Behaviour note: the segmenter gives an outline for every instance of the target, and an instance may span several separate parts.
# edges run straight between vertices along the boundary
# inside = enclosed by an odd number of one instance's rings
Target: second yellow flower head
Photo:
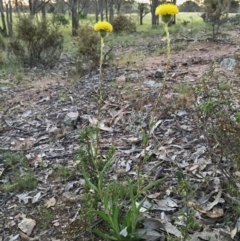
[[[99,22],[94,25],[94,29],[95,31],[99,31],[112,32],[113,28],[111,24],[110,23],[106,21],[104,21],[100,22],[102,21]]]
[[[166,16],[164,15],[169,15],[173,16],[177,14],[178,14],[178,8],[175,4],[169,3],[164,3],[166,4],[162,4],[157,7],[155,11],[155,14],[157,15]]]

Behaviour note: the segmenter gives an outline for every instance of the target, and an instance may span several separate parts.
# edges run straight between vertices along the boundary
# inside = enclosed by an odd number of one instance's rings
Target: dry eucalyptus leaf
[[[158,120],[160,121],[157,121],[151,129],[150,132],[151,136],[153,134],[155,130],[159,125],[160,124],[162,123],[162,120]]]
[[[190,167],[186,168],[188,171],[193,171],[199,167],[199,164],[196,164]]]
[[[102,120],[98,125],[99,129],[110,132],[113,132],[113,128],[109,127],[106,126]],[[98,121],[97,119],[93,117],[92,119],[89,115],[89,122],[93,125],[97,125]]]
[[[128,233],[127,228],[126,226],[123,230],[121,230],[119,234],[124,237],[127,237]]]
[[[198,233],[194,233],[190,240],[191,241],[210,241],[208,240],[215,241],[221,241],[219,240],[223,241],[225,239],[218,239],[218,234],[214,232],[196,232]]]
[[[207,204],[207,207],[205,209],[208,211],[210,211],[213,207],[219,203],[219,200],[221,196],[222,192],[222,190],[219,190],[219,192],[215,198],[215,200],[211,203]]]
[[[163,235],[159,232],[154,230],[144,229],[137,229],[136,231],[139,236],[143,236],[141,235],[146,234],[142,237],[141,238],[141,239],[149,241],[159,240],[160,237],[165,236]]]
[[[8,240],[11,241],[15,241],[17,238],[18,240],[19,234],[18,234],[14,236],[10,239]]]
[[[223,216],[224,214],[224,213],[223,209],[221,209],[214,207],[212,211],[206,212],[206,216],[210,217],[211,218],[218,218]]]
[[[207,202],[212,196],[216,191],[215,190],[211,192],[212,193],[207,194],[199,199],[197,201],[198,204],[203,204]]]
[[[235,236],[240,230],[240,218],[238,218],[237,223],[236,221],[235,227],[231,232],[231,238],[233,239]]]
[[[145,229],[152,230],[158,230],[162,229],[165,230],[165,227],[163,223],[162,224],[162,220],[153,218],[146,218],[145,217],[144,222],[143,224]]]
[[[35,239],[36,238],[32,238],[30,237],[24,233],[20,231],[19,230],[19,234],[20,236],[22,241],[34,241]]]
[[[161,193],[153,193],[155,194],[150,194],[146,196],[150,199],[156,199],[159,195],[160,197]]]
[[[46,201],[44,205],[44,207],[49,208],[55,206],[56,202],[56,200],[53,196],[52,198]]]
[[[174,226],[169,222],[166,222],[165,224],[165,228],[166,232],[167,232],[179,238],[182,236],[181,232]]]
[[[167,197],[162,200],[166,205],[166,206],[174,208],[172,207],[178,207],[178,205],[176,201],[176,200],[173,199],[169,197]]]
[[[38,202],[42,195],[41,196],[41,191],[37,193],[32,199],[32,203],[34,203]]]

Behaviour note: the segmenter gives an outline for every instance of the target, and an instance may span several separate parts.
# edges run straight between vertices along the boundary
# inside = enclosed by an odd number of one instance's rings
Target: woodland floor
[[[67,74],[63,77],[50,70],[40,74],[33,71],[26,74],[26,79],[17,84],[10,84],[0,87],[0,163],[0,182],[11,181],[13,172],[16,168],[24,172],[25,168],[30,168],[37,180],[37,187],[31,191],[23,189],[6,192],[0,188],[0,241],[29,240],[59,241],[70,240],[101,240],[90,235],[78,219],[78,214],[82,207],[81,202],[84,180],[80,171],[71,176],[70,171],[76,168],[74,157],[79,145],[77,130],[83,130],[94,122],[97,110],[96,93],[98,86],[98,73],[93,71],[91,75],[70,78]],[[144,166],[143,173],[157,165],[158,167],[149,172],[149,177],[155,179],[168,176],[164,184],[154,188],[146,194],[147,199],[156,205],[148,215],[159,220],[168,216],[168,223],[173,225],[166,231],[177,238],[179,234],[177,229],[182,225],[173,220],[174,215],[180,216],[179,211],[184,209],[183,201],[176,191],[177,186],[176,173],[180,168],[187,175],[195,191],[191,201],[196,202],[202,198],[204,204],[209,204],[213,208],[206,208],[205,212],[199,212],[197,220],[201,227],[197,232],[190,232],[191,241],[207,240],[207,236],[214,240],[240,240],[238,234],[232,239],[230,233],[234,228],[238,218],[232,209],[229,200],[222,189],[222,183],[226,176],[218,162],[210,157],[207,140],[203,129],[199,128],[198,118],[194,111],[197,98],[188,93],[188,89],[181,92],[186,86],[198,86],[213,68],[220,82],[228,83],[230,79],[237,91],[239,87],[239,65],[232,69],[228,69],[220,64],[224,58],[240,59],[240,50],[239,43],[240,31],[235,31],[219,41],[201,41],[181,40],[181,49],[173,48],[180,42],[173,42],[169,72],[163,97],[156,114],[155,128],[146,150],[153,155]],[[103,70],[103,91],[106,97],[101,109],[101,149],[103,153],[113,144],[116,149],[115,157],[109,175],[110,179],[117,175],[128,176],[132,178],[136,177],[136,168],[143,155],[143,145],[141,141],[141,128],[148,130],[149,117],[164,79],[153,77],[156,70],[165,68],[165,54],[157,56],[153,50],[158,48],[158,39],[137,46],[117,47],[113,50],[118,59]],[[10,164],[1,158],[7,150],[14,154],[21,150],[26,158],[27,167],[23,168],[17,160]],[[67,114],[77,111],[79,115],[74,125],[65,126],[64,121]],[[236,94],[235,102],[240,103]],[[227,165],[223,167],[230,172]],[[65,174],[60,171],[68,169]],[[31,223],[26,225],[27,219]]]

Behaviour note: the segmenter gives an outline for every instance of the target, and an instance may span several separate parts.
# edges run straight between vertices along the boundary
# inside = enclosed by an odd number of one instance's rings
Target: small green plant
[[[145,200],[142,200],[137,204],[142,193],[143,193],[150,189],[154,186],[162,182],[165,179],[160,179],[150,183],[144,187],[143,187],[145,176],[138,175],[138,179],[136,184],[129,180],[127,180],[127,184],[117,180],[114,181],[108,180],[107,175],[112,163],[114,156],[114,147],[110,148],[106,155],[105,159],[101,158],[98,152],[97,146],[92,142],[96,139],[95,131],[89,129],[79,133],[80,137],[80,142],[84,144],[78,151],[77,155],[75,156],[76,160],[79,160],[79,164],[86,182],[85,193],[87,200],[91,200],[91,204],[87,201],[88,206],[84,208],[84,213],[81,214],[87,216],[89,220],[94,220],[94,216],[101,217],[104,221],[104,226],[108,226],[110,231],[106,232],[100,228],[93,230],[99,236],[111,240],[123,241],[127,240],[131,241],[135,240],[139,240],[141,235],[137,234],[137,229],[140,222],[139,220],[140,216],[140,210]],[[125,206],[130,195],[130,207],[125,207]],[[89,196],[90,190],[94,195]],[[99,207],[99,201],[102,205]]]
[[[137,137],[140,133],[141,135],[142,128],[145,128],[147,125],[148,113],[146,113],[138,111],[132,111],[129,117],[128,122],[126,129],[128,131],[132,134],[136,135]]]
[[[69,100],[69,97],[67,92],[60,92],[59,95],[60,100],[63,102],[65,102]]]
[[[1,187],[4,191],[9,192],[16,190],[31,190],[35,189],[37,184],[37,180],[34,175],[32,171],[29,167],[22,153],[13,153],[7,152],[2,155],[4,166],[5,164],[5,169],[8,170],[5,174],[5,179],[4,179],[2,187]]]
[[[180,169],[176,174],[177,175],[178,187],[177,191],[182,198],[184,206],[186,207],[186,211],[184,212],[180,212],[180,214],[183,218],[184,222],[184,225],[180,230],[182,234],[183,240],[188,240],[190,237],[190,232],[192,232],[199,231],[201,227],[200,226],[196,221],[195,219],[195,215],[196,211],[195,211],[194,207],[189,207],[189,202],[193,197],[195,192],[196,191],[192,189],[190,182],[186,177]]]
[[[38,213],[37,218],[38,224],[41,228],[45,229],[51,225],[53,220],[54,220],[55,216],[55,210],[50,208],[46,208],[42,206],[41,206],[39,207],[38,208]]]
[[[15,77],[17,81],[19,81],[23,80],[24,76],[24,74],[21,70],[19,72],[18,70],[15,74]]]
[[[138,199],[142,193],[147,191],[154,186],[162,182],[165,179],[160,179],[150,183],[145,187],[138,186],[136,189],[134,184],[128,179],[127,185],[128,189],[128,193],[130,196],[130,207],[125,208],[124,204],[126,200],[124,197],[124,200],[121,192],[109,192],[108,183],[105,183],[103,178],[104,174],[111,164],[111,160],[109,160],[99,174],[97,185],[93,184],[84,172],[84,176],[87,184],[99,197],[103,206],[100,210],[91,210],[90,213],[101,217],[105,222],[109,226],[110,232],[104,232],[99,229],[95,229],[94,231],[97,235],[106,239],[112,240],[123,241],[129,241],[140,240],[141,237],[145,235],[145,232],[140,235],[136,232],[141,222],[140,218],[141,214],[140,210],[143,206],[145,199],[143,199],[137,204]],[[137,177],[142,179],[138,180],[138,184],[142,184],[143,182],[142,178],[139,176]],[[152,208],[150,207],[145,211],[148,211]],[[117,185],[121,185],[120,183]]]
[[[208,114],[209,113],[213,110],[216,105],[217,104],[213,101],[210,100],[205,103],[199,105],[198,107],[204,114]]]
[[[37,182],[37,181],[34,175],[29,171],[30,172],[25,172],[22,176],[19,172],[15,172],[12,176],[12,180],[8,182],[4,183],[3,190],[7,192],[10,192],[16,190],[22,191],[25,190],[32,190],[36,188]]]
[[[236,122],[239,124],[240,122],[240,112],[237,112],[235,115]]]
[[[72,177],[76,175],[76,171],[75,169],[73,170],[68,167],[61,165],[60,165],[56,167],[51,174],[51,176],[55,178],[59,178],[64,182],[70,177]]]
[[[115,196],[108,192],[104,192],[102,198],[103,206],[103,210],[97,211],[99,210],[94,210],[91,212],[99,216],[108,224],[110,228],[110,232],[103,232],[99,229],[95,229],[94,232],[99,236],[105,239],[121,241],[130,241],[139,240],[145,233],[139,235],[136,231],[142,221],[138,218],[142,217],[140,211],[144,203],[145,199],[144,198],[138,205],[136,202],[136,197],[135,199],[133,184],[128,180],[128,185],[130,196],[131,204],[129,208],[125,208],[122,202],[122,198],[117,192]]]

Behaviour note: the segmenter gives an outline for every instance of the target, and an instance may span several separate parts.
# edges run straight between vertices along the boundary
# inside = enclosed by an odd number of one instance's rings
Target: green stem
[[[153,113],[150,120],[148,136],[147,137],[147,141],[148,141],[150,137],[150,133],[152,126],[153,128],[154,123],[154,119],[156,115],[157,109],[157,108],[161,102],[164,90],[165,90],[167,76],[169,68],[170,62],[170,50],[171,52],[170,43],[170,38],[168,26],[168,23],[164,23],[164,27],[167,39],[167,44],[166,61],[165,76],[164,78],[162,87],[161,87],[156,101],[154,106]],[[147,143],[146,145],[144,145],[145,150],[144,151],[144,156],[146,152]],[[144,158],[146,158],[145,155]]]
[[[165,79],[164,77],[162,88],[161,87],[156,101],[155,104],[152,117],[151,116],[151,120],[150,125],[153,125],[154,118],[156,114],[157,108],[157,107],[160,103],[162,98],[162,95],[165,89],[167,76],[168,74],[169,67],[170,61],[170,50],[171,52],[170,45],[170,37],[168,28],[168,24],[166,23],[164,23],[164,28],[166,33],[167,41],[167,51],[166,55],[167,59],[166,62],[165,75]]]
[[[100,136],[99,125],[101,109],[101,105],[102,95],[102,71],[103,57],[104,39],[105,38],[101,37],[100,58],[100,70],[99,77],[98,94],[98,104],[97,115],[96,132],[96,153],[95,160],[97,163],[98,150],[99,152],[100,144]]]
[[[99,86],[98,88],[100,101],[102,98],[102,72],[103,56],[104,40],[103,36],[102,38],[101,36],[101,42],[100,57],[100,67],[99,82]]]
[[[166,70],[165,68],[166,75],[167,76],[169,68],[170,62],[170,50],[171,52],[170,43],[170,38],[168,26],[168,23],[164,23],[164,27],[167,39],[167,57]],[[164,82],[166,79],[166,77],[165,77]]]

